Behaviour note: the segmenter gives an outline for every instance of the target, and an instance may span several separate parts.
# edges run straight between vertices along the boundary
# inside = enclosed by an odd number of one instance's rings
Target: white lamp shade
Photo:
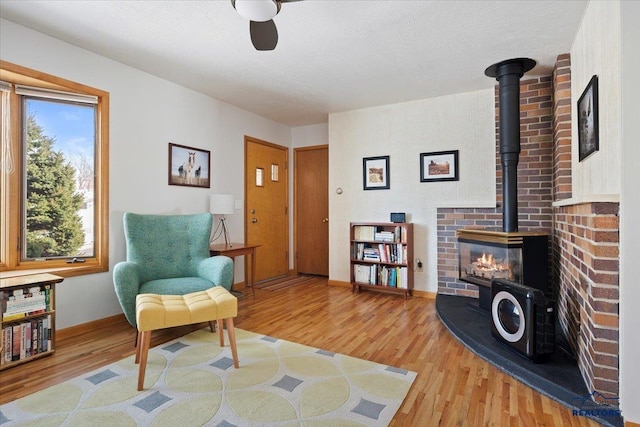
[[[279,5],[276,1],[270,0],[235,0],[234,6],[240,15],[249,20],[259,22],[263,22],[271,20],[279,11]]]
[[[213,214],[220,214],[225,215],[234,213],[234,205],[235,201],[233,195],[221,194],[212,194],[210,198],[210,212]]]

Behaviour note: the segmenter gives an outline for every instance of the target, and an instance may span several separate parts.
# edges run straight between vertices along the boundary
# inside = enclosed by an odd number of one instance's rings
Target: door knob
[[[251,222],[253,223],[257,223],[258,222],[257,218],[252,218]]]
[[[324,223],[330,222],[329,221],[329,219],[327,218],[325,218],[321,221]]]

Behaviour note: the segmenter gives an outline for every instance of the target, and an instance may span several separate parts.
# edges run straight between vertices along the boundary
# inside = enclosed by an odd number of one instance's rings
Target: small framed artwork
[[[389,156],[380,156],[378,157],[373,157],[363,158],[363,186],[364,190],[371,190],[390,189],[389,166]]]
[[[420,153],[420,181],[423,182],[446,181],[455,181],[459,180],[458,150],[454,150],[450,151],[445,151],[425,153]]]
[[[169,143],[169,149],[168,164],[169,168],[168,185],[186,186],[206,188],[210,188],[210,151],[195,148],[172,143]]]
[[[583,161],[587,157],[594,152],[599,150],[599,133],[598,100],[598,78],[595,74],[590,81],[577,102],[578,122],[578,134],[579,156],[579,161]]]

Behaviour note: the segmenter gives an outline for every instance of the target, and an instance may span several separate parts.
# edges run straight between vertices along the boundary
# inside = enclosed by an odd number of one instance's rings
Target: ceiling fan
[[[252,43],[257,51],[274,50],[278,41],[278,33],[273,18],[279,13],[282,3],[294,2],[303,0],[231,0],[232,5],[238,12],[242,16],[250,20],[250,34]]]

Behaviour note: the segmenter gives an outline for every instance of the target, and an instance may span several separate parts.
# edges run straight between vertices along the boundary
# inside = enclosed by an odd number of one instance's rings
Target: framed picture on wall
[[[420,154],[420,181],[423,182],[446,181],[459,181],[458,150],[453,150],[451,151],[446,151],[423,153]]]
[[[595,74],[588,84],[577,102],[578,122],[578,134],[579,156],[579,161],[583,161],[591,154],[599,150],[599,127],[598,104],[598,78]]]
[[[169,166],[168,181],[168,185],[188,186],[195,187],[210,188],[210,151],[195,148],[172,143],[169,143],[168,166]]]
[[[371,157],[363,158],[363,186],[364,190],[371,190],[390,189],[389,168],[389,156],[379,156],[377,157]]]

